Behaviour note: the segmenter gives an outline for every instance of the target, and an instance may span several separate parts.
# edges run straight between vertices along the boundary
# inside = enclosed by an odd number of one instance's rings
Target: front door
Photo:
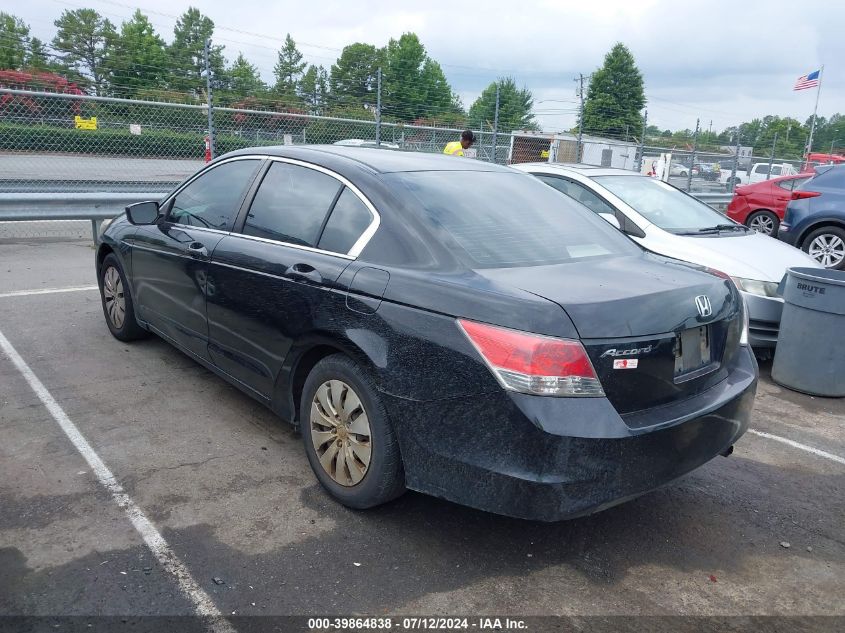
[[[175,194],[163,207],[164,216],[156,225],[140,226],[133,239],[132,262],[135,302],[139,317],[165,336],[200,358],[208,359],[208,330],[206,310],[206,297],[213,289],[208,280],[208,263],[217,245],[231,230],[244,196],[261,163],[260,159],[244,159],[221,163],[201,173]]]

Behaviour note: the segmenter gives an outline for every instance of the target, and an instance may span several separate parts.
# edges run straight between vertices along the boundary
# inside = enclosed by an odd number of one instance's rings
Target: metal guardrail
[[[122,213],[127,205],[144,200],[157,200],[162,198],[162,193],[0,193],[0,221],[77,220],[90,220],[92,225],[92,238],[97,242],[99,224],[102,220],[114,218]]]
[[[127,205],[140,201],[161,199],[163,194],[159,192],[148,192],[144,193],[0,193],[0,221],[75,220],[90,220],[92,224],[92,234],[95,244],[97,240],[99,222],[105,219],[111,219],[121,214]],[[704,192],[691,194],[721,212],[729,203],[734,194],[729,193],[709,193]]]

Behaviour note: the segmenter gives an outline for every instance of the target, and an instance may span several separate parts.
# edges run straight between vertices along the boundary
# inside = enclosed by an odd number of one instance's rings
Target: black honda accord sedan
[[[300,428],[307,456],[319,482],[342,503],[353,508],[372,507],[413,489],[481,509],[528,519],[557,520],[594,512],[649,491],[729,451],[749,425],[758,369],[748,345],[743,301],[731,281],[717,273],[645,252],[600,218],[525,173],[473,160],[375,149],[318,146],[257,148],[228,154],[209,164],[161,201],[135,204],[105,230],[95,259],[106,321],[113,335],[124,341],[155,333]]]

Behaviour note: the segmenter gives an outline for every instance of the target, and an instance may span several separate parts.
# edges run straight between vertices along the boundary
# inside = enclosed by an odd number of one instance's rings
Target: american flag
[[[793,89],[794,91],[817,87],[819,83],[820,70],[816,70],[806,75],[799,77],[796,82]]]

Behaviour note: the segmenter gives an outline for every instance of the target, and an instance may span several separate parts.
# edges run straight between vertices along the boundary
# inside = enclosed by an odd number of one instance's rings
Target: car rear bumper
[[[737,222],[744,224],[750,214],[751,210],[745,197],[734,194],[733,198],[726,209],[726,216]]]
[[[687,473],[728,450],[748,427],[756,389],[757,367],[751,351],[744,347],[727,378],[712,388],[689,399],[643,412],[619,416],[606,398],[550,398],[500,392],[423,403],[385,395],[388,412],[398,434],[409,488],[487,511],[531,520],[556,521],[593,513],[648,492]]]

